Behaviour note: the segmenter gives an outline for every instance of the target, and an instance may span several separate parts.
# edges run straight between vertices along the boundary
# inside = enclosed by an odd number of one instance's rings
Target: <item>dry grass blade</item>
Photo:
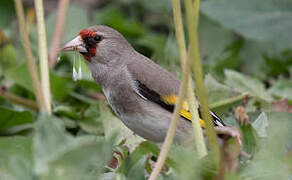
[[[201,158],[207,155],[207,150],[204,139],[203,134],[202,128],[201,128],[198,110],[196,107],[196,103],[197,104],[193,86],[192,81],[191,75],[190,75],[188,83],[187,97],[191,115],[192,119],[192,123],[194,131],[194,135],[196,148],[198,153],[198,156]],[[175,32],[179,51],[181,68],[182,67],[183,69],[183,65],[187,58],[187,54],[186,49],[184,32],[183,27],[181,10],[180,1],[178,0],[172,0],[173,8],[173,18],[175,26]]]
[[[55,65],[59,47],[62,39],[62,36],[66,19],[66,15],[68,7],[69,1],[70,0],[59,0],[58,8],[58,12],[56,25],[54,33],[53,38],[50,49],[49,58],[49,63],[52,68]]]
[[[43,1],[41,0],[35,0],[35,7],[37,20],[38,34],[38,46],[40,63],[41,77],[42,92],[43,92],[45,103],[45,111],[50,114],[51,114],[51,94],[50,90],[49,71],[48,61],[47,44],[46,36],[45,23],[44,16]]]
[[[41,86],[37,69],[35,62],[35,60],[33,56],[30,43],[28,34],[26,30],[24,14],[22,2],[21,0],[14,0],[15,4],[16,11],[19,25],[20,31],[20,35],[25,52],[26,56],[27,64],[27,66],[29,70],[30,77],[32,81],[33,86],[37,101],[40,108],[40,109],[44,110],[45,106],[45,102],[43,93],[42,92]]]
[[[39,108],[37,103],[28,99],[6,92],[6,88],[4,87],[0,87],[0,96],[1,96],[6,99],[12,102],[20,105],[33,110],[38,110]]]

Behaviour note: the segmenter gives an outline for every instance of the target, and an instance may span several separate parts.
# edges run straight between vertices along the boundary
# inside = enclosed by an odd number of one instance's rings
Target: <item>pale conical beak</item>
[[[61,51],[77,51],[81,53],[88,53],[87,48],[86,50],[85,45],[80,35],[78,36],[64,45],[61,49]]]

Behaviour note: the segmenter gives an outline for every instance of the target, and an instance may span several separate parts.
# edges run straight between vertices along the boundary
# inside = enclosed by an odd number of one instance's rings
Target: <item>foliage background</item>
[[[62,60],[50,72],[53,106],[53,116],[48,116],[9,101],[2,94],[9,93],[35,101],[32,85],[26,68],[24,52],[21,45],[13,1],[1,0],[0,5],[0,82],[1,86],[0,109],[0,179],[97,179],[111,179],[115,178],[136,179],[145,179],[159,151],[157,146],[134,135],[116,118],[102,97],[101,89],[92,79],[85,61],[81,61],[84,72],[82,81],[72,81],[72,60],[81,57],[72,53],[60,54]],[[292,68],[292,2],[288,0],[203,0],[201,4],[201,10],[199,29],[200,50],[206,74],[205,81],[211,104],[248,92],[253,98],[219,106],[214,109],[224,120],[226,124],[239,127],[243,133],[243,150],[251,154],[253,158],[247,159],[243,157],[239,158],[240,171],[226,173],[225,179],[291,179],[292,163],[291,149],[292,129],[292,82],[291,78]],[[71,1],[68,11],[63,42],[70,40],[83,28],[97,24],[108,25],[120,31],[139,52],[149,57],[179,77],[181,76],[172,18],[171,1],[165,0],[156,1],[152,0],[89,1]],[[160,179],[208,179],[215,176],[216,172],[208,156],[200,161],[192,150],[178,146],[173,146],[166,167]],[[35,57],[37,57],[37,31],[32,1],[26,0],[25,5],[26,21]],[[45,2],[48,47],[50,47],[56,20],[56,1]],[[243,105],[251,122],[247,125],[241,125],[236,119],[235,108],[239,105]]]

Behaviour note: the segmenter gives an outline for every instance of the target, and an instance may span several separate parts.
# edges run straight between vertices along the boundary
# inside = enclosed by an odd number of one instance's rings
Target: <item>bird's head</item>
[[[132,48],[125,38],[117,31],[109,27],[100,25],[96,25],[82,30],[79,32],[77,37],[67,43],[62,47],[62,51],[76,51],[82,54],[85,59],[89,62],[92,63],[92,62],[107,63],[117,58],[123,53],[127,50],[132,50]]]

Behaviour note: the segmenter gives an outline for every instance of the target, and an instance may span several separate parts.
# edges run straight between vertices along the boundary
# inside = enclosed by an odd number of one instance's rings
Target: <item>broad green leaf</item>
[[[212,66],[213,63],[216,63],[216,59],[221,56],[224,51],[225,47],[233,41],[233,36],[231,31],[223,28],[219,25],[205,16],[201,14],[199,24],[199,30],[198,28],[199,34],[200,50],[200,54],[204,63],[205,64],[209,64]]]
[[[265,138],[265,140],[259,150],[254,156],[246,165],[241,171],[241,175],[243,179],[265,179],[269,180],[278,179],[288,179],[289,173],[290,175],[289,169],[285,167],[285,161],[286,157],[287,149],[292,148],[286,145],[291,145],[292,131],[292,122],[291,124],[292,117],[291,113],[278,113],[272,112],[270,113],[266,113],[267,117],[269,120],[269,126],[267,131],[267,135]]]
[[[0,179],[15,180],[21,179],[25,180],[29,180],[33,179],[33,168],[32,147],[32,143],[31,139],[24,137],[14,136],[10,136],[12,137],[0,137]]]
[[[64,127],[62,127],[61,121],[54,117],[46,114],[41,114],[38,118],[38,119],[35,125],[35,132],[33,140],[34,151],[34,155],[36,167],[35,172],[38,174],[44,174],[48,172],[49,168],[48,163],[66,149],[73,140],[73,137],[70,136],[64,133]]]
[[[167,171],[163,173],[165,177],[164,179],[202,179],[198,176],[206,173],[205,168],[212,172],[213,168],[214,167],[210,167],[206,168],[206,163],[202,161],[201,162],[199,161],[197,153],[194,151],[194,147],[190,146],[172,145],[168,156],[168,163],[166,160],[166,165],[167,165],[171,172],[174,171],[170,175]],[[203,159],[206,158],[205,156]]]
[[[54,73],[51,72],[50,75],[50,83],[51,93],[53,94],[53,98],[58,101],[61,101],[65,99],[68,95],[70,91],[71,90],[73,89],[73,85],[71,84],[72,80],[70,77],[66,77],[58,76]]]
[[[77,122],[85,132],[87,132],[91,134],[99,135],[103,135],[104,133],[104,129],[102,121],[104,119],[100,118],[103,116],[100,114],[105,113],[100,111],[97,105],[91,105],[84,113],[84,115],[80,118],[82,119],[77,120]]]
[[[208,95],[209,101],[211,106],[213,103],[217,103],[225,100],[239,95],[241,93],[239,93],[235,91],[231,88],[223,84],[222,84],[215,79],[209,74],[208,73],[205,77],[205,84]],[[236,102],[215,108],[211,109],[213,110],[220,116],[222,117],[226,115],[230,110],[230,108],[237,104],[241,102],[239,101],[237,102]]]
[[[28,70],[26,64],[22,64],[22,65],[8,69],[5,75],[8,79],[19,85],[32,92],[34,92],[32,84]],[[50,73],[50,81],[51,91],[53,95],[53,97],[57,100],[62,100],[67,96],[69,92],[72,88],[72,85],[69,83],[73,81],[71,81],[71,78],[58,76],[52,73]]]
[[[252,40],[245,40],[243,44],[243,46],[240,52],[240,57],[243,61],[243,65],[239,68],[244,72],[258,76],[262,78],[265,78],[264,71],[261,70],[262,65],[265,63],[264,60],[264,55],[266,55],[271,56],[276,54],[275,45],[274,45],[270,43],[265,43],[259,42]]]
[[[30,91],[33,92],[33,88],[32,84],[26,64],[23,64],[16,67],[11,68],[6,71],[5,75],[8,79]]]
[[[252,124],[253,127],[256,131],[259,136],[259,137],[263,138],[267,136],[267,134],[266,129],[269,125],[268,121],[267,116],[263,111],[259,116]]]
[[[75,138],[68,134],[65,131],[61,120],[55,117],[44,114],[41,114],[38,119],[35,128],[34,142],[33,147],[34,147],[35,171],[36,174],[45,179],[58,179],[62,180],[67,179],[96,179],[103,170],[112,152],[113,137],[109,137],[106,142],[104,137],[90,136],[80,136]]]
[[[202,1],[201,9],[204,14],[213,19],[221,24],[225,27],[233,30],[249,39],[257,40],[257,41],[275,44],[278,50],[288,49],[292,47],[292,42],[291,33],[290,29],[292,28],[292,1],[288,0],[247,0],[243,1],[239,0],[221,0],[219,1],[213,0]]]
[[[207,91],[210,104],[223,100],[227,98],[233,97],[237,95],[239,95],[239,93],[235,91],[231,88],[223,84],[222,84],[215,79],[209,74],[208,73],[205,77],[205,84]]]
[[[83,28],[87,28],[89,25],[87,11],[83,8],[80,7],[76,5],[71,4],[68,8],[66,18],[66,22],[63,35],[62,38],[62,42],[66,42],[74,38]],[[57,15],[57,11],[53,11],[47,18],[46,21],[46,25],[48,44],[50,45],[53,38],[53,34],[55,29]]]
[[[171,10],[171,5],[170,1],[166,0],[154,1],[156,0],[130,0],[127,2],[132,2],[133,5],[133,1],[134,2],[138,4],[147,10],[151,12],[151,11],[154,12],[161,12],[159,13],[165,12],[163,13],[170,12]]]
[[[75,139],[70,148],[68,148],[60,155],[55,160],[51,161],[50,166],[50,170],[48,174],[43,178],[49,180],[53,179],[60,180],[78,180],[83,179],[92,180],[99,179],[99,177],[103,171],[112,153],[112,141],[110,138],[106,142],[104,138],[90,137],[83,137]]]
[[[29,124],[33,122],[33,118],[31,113],[28,111],[16,111],[2,107],[0,107],[0,112],[1,116],[0,121],[0,132],[4,130],[18,125]]]
[[[19,63],[19,61],[21,60],[17,59],[18,55],[16,50],[14,46],[11,44],[7,44],[0,48],[0,54],[1,58],[0,65],[0,75],[2,75],[6,73],[6,70],[14,66]],[[4,57],[6,58],[3,58]]]
[[[270,93],[274,95],[279,97],[289,99],[287,100],[292,100],[292,80],[285,80],[281,79],[283,80],[279,80],[269,89],[269,93]]]
[[[15,10],[14,9],[14,5],[13,1],[9,0],[1,0],[0,3],[0,29],[2,29],[6,27],[10,23],[13,16]]]
[[[115,29],[125,36],[127,38],[131,38],[135,37],[136,38],[144,34],[145,34],[145,29],[143,26],[143,24],[136,20],[136,21],[125,16],[121,9],[116,6],[112,5],[108,5],[95,13],[93,22],[96,24],[100,24],[107,25]]]
[[[243,137],[242,143],[242,147],[244,151],[252,155],[256,152],[258,146],[257,145],[258,141],[257,143],[258,137],[256,131],[252,125],[248,124],[247,125],[243,124],[244,125],[240,125],[240,129],[242,133],[242,139]],[[260,128],[259,126],[258,128]]]
[[[151,154],[158,155],[159,149],[153,144],[147,141],[143,142],[126,158],[122,163],[119,169],[118,168],[118,173],[119,173],[125,177],[127,179],[145,179],[145,170],[144,170],[146,165],[147,155]]]
[[[264,86],[259,80],[245,75],[235,71],[230,70],[226,70],[224,71],[226,78],[224,83],[232,87],[236,90],[242,93],[246,93],[247,92],[260,98],[264,100],[269,102],[273,100],[270,94],[265,90]]]
[[[231,69],[238,70],[243,61],[240,58],[239,54],[241,49],[242,49],[243,41],[242,39],[238,39],[234,41],[226,46],[223,53],[222,54],[216,61],[211,64],[211,72],[214,72],[216,76],[221,77],[223,76],[225,68],[226,69]]]

